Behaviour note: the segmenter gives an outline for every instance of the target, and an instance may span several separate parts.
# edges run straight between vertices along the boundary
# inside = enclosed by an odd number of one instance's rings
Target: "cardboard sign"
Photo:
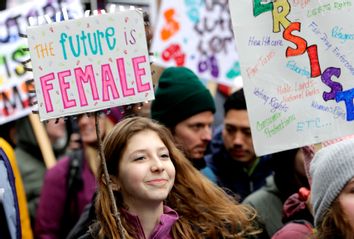
[[[33,90],[29,82],[33,75],[26,71],[22,62],[29,59],[29,52],[23,50],[27,45],[27,40],[19,37],[19,33],[25,34],[28,23],[28,18],[31,17],[41,16],[46,14],[50,17],[54,17],[57,12],[60,12],[62,7],[65,7],[68,11],[69,18],[82,16],[82,9],[80,0],[71,0],[61,1],[60,5],[57,1],[43,0],[39,0],[0,12],[0,53],[0,124],[15,120],[31,113],[33,108],[30,103],[34,96],[28,92]]]
[[[142,13],[134,10],[121,12],[93,16],[35,27],[31,27],[27,29],[29,45],[38,102],[40,119],[44,120],[100,110],[115,106],[146,101],[154,98],[153,86],[151,80],[151,75]]]
[[[156,55],[156,59],[155,63],[164,67],[173,66],[184,66],[189,68],[197,74],[200,78],[207,80],[212,80],[227,85],[234,86],[236,77],[240,82],[240,68],[233,35],[230,15],[227,1],[208,1],[198,0],[168,1],[166,0],[161,2],[160,12],[157,18],[157,24],[152,44],[152,50]]]
[[[238,46],[248,109],[255,149],[257,154],[261,155],[325,141],[354,133],[354,107],[353,103],[354,93],[354,54],[352,48],[354,41],[354,29],[353,24],[354,4],[352,0],[339,1],[279,0],[274,1],[254,0],[230,1],[230,8],[236,40]]]

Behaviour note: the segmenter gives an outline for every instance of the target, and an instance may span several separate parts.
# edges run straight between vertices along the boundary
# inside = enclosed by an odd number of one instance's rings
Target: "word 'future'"
[[[86,57],[88,54],[88,50],[93,56],[98,54],[103,55],[104,51],[103,50],[103,42],[105,42],[109,50],[111,51],[115,48],[117,41],[115,37],[115,31],[114,27],[108,27],[103,31],[97,30],[92,33],[81,31],[81,34],[77,34],[74,36],[69,36],[65,33],[61,33],[59,41],[62,49],[63,58],[66,60],[68,59],[68,55],[67,46],[70,50],[71,54],[75,57],[79,57],[83,53]],[[126,31],[125,37],[127,41]]]

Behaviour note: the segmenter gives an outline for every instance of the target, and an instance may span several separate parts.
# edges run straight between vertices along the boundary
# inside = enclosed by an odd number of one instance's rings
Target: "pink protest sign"
[[[105,109],[115,106],[146,101],[154,98],[146,40],[142,13],[134,10],[93,16],[46,25],[27,28],[28,40],[32,62],[38,102],[40,119],[43,120]]]

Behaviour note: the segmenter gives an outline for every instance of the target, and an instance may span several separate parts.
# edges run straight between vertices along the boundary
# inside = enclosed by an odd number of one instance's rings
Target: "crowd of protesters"
[[[224,108],[224,120],[221,126],[213,128],[214,114],[217,110],[211,92],[190,69],[183,67],[171,67],[165,69],[155,90],[155,100],[151,103],[150,116],[139,116],[139,110],[125,111],[126,107],[118,107],[117,116],[101,114],[95,118],[93,114],[83,114],[70,121],[59,121],[50,128],[51,121],[45,127],[57,159],[56,165],[47,170],[29,123],[25,117],[15,123],[16,138],[10,144],[1,138],[0,185],[4,190],[13,188],[11,196],[0,191],[3,213],[6,217],[0,232],[13,238],[351,238],[354,225],[353,196],[354,160],[354,140],[349,137],[325,144],[317,153],[312,145],[259,157],[255,155],[243,88],[225,97]],[[109,176],[109,181],[105,178],[103,165],[98,154],[98,142],[95,119],[99,121],[98,125]],[[9,141],[9,135],[1,135]],[[114,196],[114,201],[110,196],[110,191]]]
[[[44,126],[57,160],[55,167],[47,169],[30,123],[26,117],[0,126],[0,238],[37,238],[41,239],[80,238],[218,239],[225,238],[292,238],[296,239],[317,238],[354,238],[354,139],[345,138],[325,144],[318,151],[311,145],[259,157],[255,152],[243,88],[224,96],[223,108],[218,110],[212,93],[194,72],[185,67],[167,67],[162,73],[155,88],[155,99],[147,105],[144,101],[144,113],[140,104],[118,107],[101,114],[82,114],[68,120],[48,121]],[[214,115],[221,112],[223,123],[215,126]]]

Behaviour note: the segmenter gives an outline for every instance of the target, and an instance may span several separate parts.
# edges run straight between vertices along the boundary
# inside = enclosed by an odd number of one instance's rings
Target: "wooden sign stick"
[[[50,142],[46,131],[42,123],[40,122],[38,114],[34,114],[32,113],[28,116],[37,141],[43,157],[43,159],[47,168],[48,169],[52,167],[56,164],[56,159]]]
[[[118,210],[113,192],[111,184],[111,182],[107,167],[106,160],[103,151],[103,147],[99,125],[99,114],[100,113],[96,112],[94,113],[95,117],[95,122],[96,132],[98,143],[98,147],[99,155],[101,160],[101,164],[103,168],[105,181],[109,192],[109,197],[112,203],[112,205],[113,215],[116,221],[121,239],[125,239],[125,235],[124,228],[121,221],[120,214]]]

